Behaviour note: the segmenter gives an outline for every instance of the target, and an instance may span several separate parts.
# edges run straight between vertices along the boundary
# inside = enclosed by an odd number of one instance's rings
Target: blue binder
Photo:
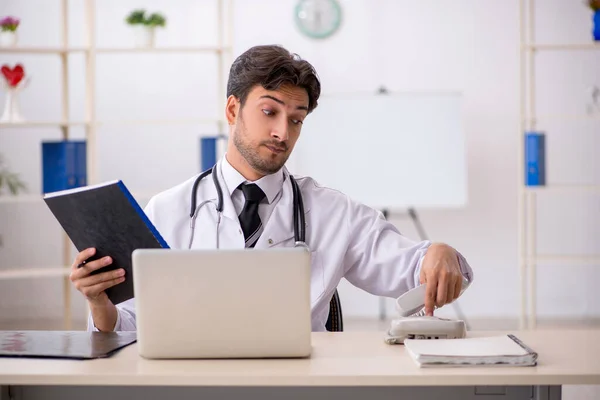
[[[526,132],[525,137],[525,184],[528,186],[542,186],[546,184],[546,159],[545,155],[546,147],[545,134],[541,132],[535,132]]]
[[[211,168],[216,162],[216,155],[217,137],[202,137],[200,143],[200,150],[201,172]]]
[[[217,135],[219,136],[207,137],[202,137],[200,140],[200,170],[205,171],[212,168],[216,163],[219,156],[219,147],[224,144],[227,138],[223,135]]]
[[[86,141],[64,141],[46,142],[42,142],[42,157],[43,193],[47,193],[79,187],[87,185]]]

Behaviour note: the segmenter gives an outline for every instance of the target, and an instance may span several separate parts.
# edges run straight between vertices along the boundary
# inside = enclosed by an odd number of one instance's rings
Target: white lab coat
[[[372,294],[395,298],[418,285],[421,262],[431,242],[427,241],[414,241],[402,235],[394,225],[384,219],[381,212],[354,201],[340,192],[320,185],[312,178],[295,176],[303,196],[306,224],[306,241],[311,251],[311,291],[312,331],[323,331],[327,320],[330,300],[341,279],[345,278],[354,285]],[[182,183],[153,197],[145,208],[146,214],[171,248],[187,249],[190,241],[190,213],[192,187],[197,175]],[[293,211],[293,195],[289,179],[284,180],[282,194],[254,248],[261,249],[294,246]],[[192,249],[216,249],[216,237],[217,215],[216,208],[217,192],[211,176],[202,180],[197,189],[197,205],[208,199],[215,202],[201,207],[197,216]],[[240,249],[245,247],[244,238],[236,212],[219,169],[219,180],[223,188],[224,200],[223,216],[219,230],[219,249]],[[115,330],[135,330],[135,298],[117,305],[118,315]],[[470,276],[472,271],[464,258],[459,254],[459,258],[463,275]],[[90,315],[88,329],[96,330]]]

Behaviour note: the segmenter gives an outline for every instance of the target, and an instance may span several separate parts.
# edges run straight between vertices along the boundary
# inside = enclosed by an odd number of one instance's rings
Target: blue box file
[[[546,158],[545,154],[546,150],[546,145],[545,134],[541,132],[526,132],[525,137],[525,184],[528,186],[542,186],[546,184]]]
[[[224,148],[227,139],[226,136],[220,135],[219,136],[205,137],[200,138],[200,161],[201,171],[205,171],[212,168],[216,163],[221,154],[220,154]]]
[[[54,142],[42,142],[42,157],[43,193],[47,193],[79,187],[87,185],[86,141],[58,141]]]

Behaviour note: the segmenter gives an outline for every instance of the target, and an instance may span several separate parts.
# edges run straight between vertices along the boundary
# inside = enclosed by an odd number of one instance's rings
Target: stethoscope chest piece
[[[310,252],[310,249],[307,244],[303,241],[296,241],[294,247],[299,248],[303,248]]]

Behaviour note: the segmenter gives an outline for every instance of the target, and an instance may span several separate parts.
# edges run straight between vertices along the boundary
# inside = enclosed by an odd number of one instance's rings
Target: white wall
[[[422,211],[421,216],[430,237],[456,246],[468,258],[476,272],[476,282],[459,302],[470,318],[517,318],[520,308],[517,245],[517,146],[519,123],[518,1],[514,0],[456,0],[451,2],[395,0],[343,0],[344,22],[340,32],[327,41],[314,41],[301,36],[293,23],[294,0],[236,0],[235,5],[234,55],[258,43],[280,43],[314,63],[321,78],[324,92],[376,90],[382,84],[393,90],[461,90],[465,97],[465,123],[468,151],[469,205],[463,210]],[[97,117],[106,120],[214,116],[221,112],[216,103],[215,64],[208,55],[98,55]],[[214,131],[215,127],[186,125],[142,126],[107,125],[98,131],[100,179],[121,178],[134,189],[163,189],[198,172],[197,136]],[[159,34],[159,45],[215,44],[215,1],[132,1],[98,0],[98,46],[125,45],[131,38],[121,20],[130,9],[140,6],[167,12],[169,28]],[[538,249],[555,253],[599,253],[599,195],[539,195]],[[60,230],[43,204],[0,204],[0,231],[5,243],[0,249],[0,268],[60,263]],[[549,53],[538,55],[539,112],[582,113],[586,87],[600,83],[599,52]],[[553,123],[542,119],[540,128],[548,130],[549,183],[600,182],[600,171],[595,153],[599,146],[599,120],[575,123]],[[600,317],[600,300],[595,294],[600,275],[599,266],[539,266],[539,312],[542,317]],[[23,113],[31,119],[57,119],[60,114],[59,60],[54,56],[0,55],[0,62],[24,61],[34,80],[22,98]],[[60,282],[40,281],[0,282],[0,319],[40,315],[60,317]],[[591,28],[589,12],[578,3],[567,0],[546,0],[538,13],[537,35],[540,42],[588,42]],[[14,170],[19,171],[35,194],[41,192],[40,140],[60,138],[57,129],[1,129],[0,148]],[[21,44],[57,45],[60,38],[55,26],[59,16],[57,0],[2,0],[0,14],[15,14],[23,18]],[[341,288],[345,315],[377,315],[377,300],[345,285]],[[72,56],[71,117],[83,118],[83,57]],[[75,0],[71,3],[71,38],[75,44],[83,44],[82,2]],[[407,220],[394,217],[394,221],[407,235],[417,236]],[[78,313],[84,312],[80,296],[75,296]],[[75,137],[82,137],[82,130],[74,130]],[[452,307],[443,312],[452,316]]]

